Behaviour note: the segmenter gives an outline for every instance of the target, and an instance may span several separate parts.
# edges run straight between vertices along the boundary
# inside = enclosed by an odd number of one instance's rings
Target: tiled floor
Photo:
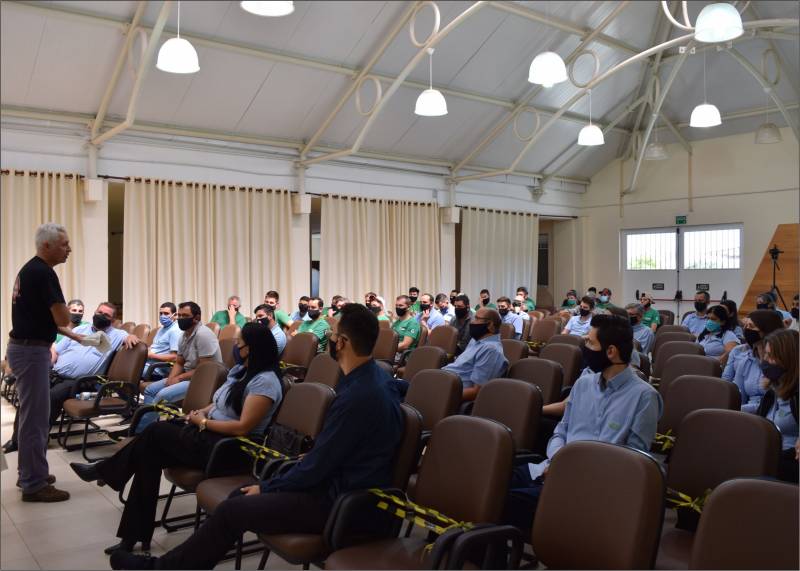
[[[69,467],[69,462],[83,461],[79,451],[66,452],[53,443],[48,452],[51,473],[57,477],[57,487],[69,491],[72,497],[69,501],[51,504],[22,503],[20,491],[16,487],[17,453],[5,456],[10,469],[0,472],[0,501],[2,505],[0,521],[0,569],[109,569],[108,557],[103,552],[104,548],[118,541],[115,534],[123,506],[112,489],[82,482]],[[190,529],[168,534],[163,529],[157,528],[150,551],[156,556],[180,543],[190,534]],[[11,435],[15,410],[3,399],[0,411],[0,441],[5,442]],[[186,513],[194,510],[194,496],[185,496],[174,501],[171,513]],[[268,560],[267,569],[298,569],[273,554]],[[242,569],[255,569],[260,559],[260,553],[243,559]],[[233,569],[235,563],[231,560],[219,564],[216,569]],[[162,480],[162,491],[168,491],[168,487]]]

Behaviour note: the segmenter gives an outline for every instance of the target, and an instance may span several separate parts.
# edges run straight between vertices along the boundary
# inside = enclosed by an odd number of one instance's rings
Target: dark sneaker
[[[35,493],[23,493],[22,498],[22,502],[41,502],[48,503],[65,501],[70,498],[70,494],[66,491],[60,490],[51,485],[48,485]]]
[[[56,482],[56,478],[54,474],[49,474],[47,478],[47,484],[51,485],[55,483]],[[17,480],[16,485],[18,488],[22,488],[21,484],[20,484],[19,480]]]
[[[110,561],[111,568],[117,570],[154,570],[157,558],[147,555],[137,555],[121,549],[117,549],[111,554]]]
[[[18,451],[18,444],[16,440],[11,439],[5,443],[2,447],[4,454],[9,454]]]

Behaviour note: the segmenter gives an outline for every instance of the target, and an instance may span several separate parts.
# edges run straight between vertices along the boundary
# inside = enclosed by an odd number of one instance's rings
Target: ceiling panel
[[[2,70],[2,78],[0,96],[4,104],[24,106],[40,45],[45,26],[46,19],[44,15],[37,13],[23,11],[15,8],[13,4],[4,1],[0,6],[0,66]]]

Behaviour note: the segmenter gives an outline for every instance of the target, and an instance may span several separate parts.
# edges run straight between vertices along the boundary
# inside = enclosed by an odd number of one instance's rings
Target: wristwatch
[[[199,427],[199,431],[201,432],[207,429],[208,418],[204,418],[202,421],[200,426]]]

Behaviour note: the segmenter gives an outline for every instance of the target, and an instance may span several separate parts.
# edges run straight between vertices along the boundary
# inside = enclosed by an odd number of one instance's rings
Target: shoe
[[[55,475],[51,474],[49,474],[46,480],[47,484],[51,485],[55,483],[56,479]],[[17,480],[16,485],[18,488],[22,488],[21,484],[20,484],[19,480]]]
[[[135,549],[136,541],[129,541],[123,539],[117,544],[108,547],[104,549],[104,554],[110,555],[118,551],[131,552]],[[147,542],[142,542],[142,552],[150,552],[150,541]]]
[[[110,559],[110,565],[112,569],[118,570],[122,569],[127,570],[154,570],[157,558],[147,555],[143,555],[133,554],[128,551],[120,549],[112,553]]]
[[[80,463],[74,462],[69,465],[77,475],[85,482],[93,482],[99,479],[99,476],[96,464],[90,463]]]
[[[65,501],[70,498],[70,494],[66,491],[60,490],[51,485],[48,485],[35,493],[23,493],[22,498],[22,502],[40,502],[49,503]]]
[[[18,451],[18,445],[17,441],[11,439],[4,444],[3,443],[2,449],[4,454],[9,454]]]

